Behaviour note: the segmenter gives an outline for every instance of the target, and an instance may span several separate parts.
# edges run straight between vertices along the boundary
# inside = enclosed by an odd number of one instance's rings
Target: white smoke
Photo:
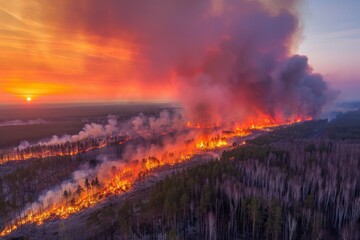
[[[114,170],[119,171],[126,167],[132,166],[134,176],[137,176],[139,169],[141,169],[142,160],[151,157],[159,160],[173,158],[175,162],[183,153],[186,154],[186,142],[189,142],[195,138],[199,132],[193,129],[187,129],[187,131],[180,131],[172,135],[162,135],[158,139],[160,143],[153,143],[150,141],[141,141],[127,144],[123,152],[121,159],[111,159],[106,156],[100,156],[96,159],[100,162],[94,169],[87,164],[82,165],[72,174],[71,178],[45,192],[39,197],[37,201],[29,205],[23,213],[36,212],[38,213],[46,209],[63,204],[65,200],[64,191],[72,192],[71,198],[78,196],[75,194],[79,184],[84,188],[85,179],[93,179],[97,176],[101,185],[113,179]],[[49,141],[41,144],[57,144],[66,140],[71,141],[90,137],[107,136],[114,133],[123,133],[142,134],[141,137],[146,138],[146,134],[160,134],[164,131],[183,130],[184,124],[180,116],[177,112],[173,113],[166,111],[162,111],[158,117],[141,114],[119,124],[115,117],[109,117],[107,125],[95,124],[87,124],[79,134],[72,136],[60,137],[54,137]],[[213,157],[218,157],[214,152]],[[25,142],[22,145],[29,146]],[[184,149],[178,147],[183,145]]]
[[[42,119],[34,119],[32,120],[12,120],[1,122],[0,123],[0,127],[13,126],[17,126],[32,125],[49,124],[51,123],[47,121]]]
[[[180,112],[175,111],[173,114],[168,111],[164,110],[160,112],[159,117],[151,116],[147,116],[143,114],[136,116],[122,126],[125,131],[122,133],[127,133],[131,135],[135,134],[143,136],[161,134],[165,132],[182,129],[185,125]]]
[[[19,146],[18,147],[19,150],[21,150],[31,147],[31,145],[28,141],[24,140],[22,141],[21,141]]]
[[[118,132],[117,122],[117,118],[114,116],[108,116],[108,123],[105,125],[94,123],[86,124],[83,128],[78,134],[74,135],[64,135],[60,137],[56,135],[52,137],[49,141],[41,141],[37,144],[47,146],[63,144],[67,142],[73,142],[80,141],[85,139],[98,138],[106,137],[117,134]]]
[[[30,144],[27,140],[22,141],[18,147],[21,150],[33,146],[52,146],[64,144],[70,142],[75,142],[90,139],[104,139],[113,136],[125,136],[136,135],[144,137],[184,128],[184,124],[180,112],[176,111],[172,112],[164,110],[159,113],[159,116],[147,116],[141,113],[126,121],[119,122],[117,116],[111,115],[107,116],[107,124],[94,123],[86,124],[78,134],[72,135],[66,134],[62,136],[54,135],[49,139],[40,141],[34,144]]]
[[[80,185],[85,188],[84,184],[86,179],[92,180],[96,177],[100,179],[109,179],[111,170],[114,166],[118,169],[121,169],[124,163],[122,163],[119,161],[110,160],[105,156],[99,156],[98,160],[103,162],[94,169],[89,168],[87,164],[81,166],[79,170],[73,172],[71,178],[65,181],[51,189],[46,191],[39,197],[37,201],[29,205],[24,212],[26,215],[29,211],[36,212],[55,206],[64,202],[64,191],[70,192],[75,196],[77,188]]]

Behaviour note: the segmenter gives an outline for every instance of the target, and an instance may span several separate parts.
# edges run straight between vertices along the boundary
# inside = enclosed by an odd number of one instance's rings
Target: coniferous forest
[[[343,114],[332,122],[322,121],[312,121],[284,129],[280,129],[250,141],[245,145],[223,152],[221,158],[190,169],[177,172],[163,180],[150,189],[146,196],[128,201],[111,210],[111,215],[117,220],[109,222],[111,227],[98,234],[99,239],[104,236],[128,239],[270,239],[360,239],[360,233],[360,137],[359,133],[360,123],[356,120],[360,117],[360,112]],[[338,137],[339,131],[343,133],[346,126],[350,127],[349,134]],[[96,214],[91,217],[95,224],[100,221]]]
[[[309,121],[287,127],[281,127],[250,140],[243,144],[234,143],[232,148],[209,161],[202,161],[180,168],[174,168],[170,174],[158,179],[147,187],[124,196],[123,200],[112,201],[81,215],[83,223],[79,225],[74,219],[70,218],[65,222],[57,221],[57,229],[50,222],[48,227],[38,227],[39,237],[60,239],[155,239],[266,239],[270,240],[281,239],[334,239],[355,240],[360,239],[360,123],[360,111],[339,115],[335,120],[329,121],[325,120]],[[97,164],[93,161],[85,158],[69,161],[59,157],[58,161],[43,159],[40,165],[28,164],[5,176],[2,180],[3,187],[0,211],[3,217],[12,209],[21,209],[24,198],[32,197],[27,190],[36,187],[35,192],[39,192],[54,181],[65,176],[80,163]],[[9,188],[18,189],[10,199],[6,199],[4,194]],[[47,169],[56,164],[56,172],[52,172]],[[146,176],[139,181],[139,185],[148,180]],[[76,234],[70,230],[72,226],[78,228]],[[42,174],[31,174],[32,169]],[[27,237],[20,231],[18,235]]]

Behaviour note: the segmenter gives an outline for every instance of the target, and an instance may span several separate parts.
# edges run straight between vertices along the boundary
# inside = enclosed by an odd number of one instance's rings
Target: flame
[[[4,152],[0,157],[0,163],[7,163],[5,162],[24,160],[38,158],[54,157],[65,156],[74,156],[91,151],[91,150],[104,148],[110,145],[116,144],[121,145],[132,139],[129,137],[122,137],[122,140],[118,141],[120,139],[111,137],[106,139],[92,139],[95,141],[86,141],[81,145],[76,144],[72,145],[69,143],[62,144],[54,146],[52,145],[40,145],[28,147],[24,149],[11,149]]]
[[[141,181],[147,174],[153,170],[166,165],[170,166],[176,164],[187,161],[195,155],[211,150],[230,146],[230,140],[235,137],[242,137],[251,134],[252,130],[261,129],[296,123],[299,121],[310,120],[313,118],[297,118],[287,121],[276,121],[270,118],[264,118],[256,121],[252,121],[246,125],[242,124],[238,124],[231,130],[219,132],[214,130],[206,129],[205,134],[201,134],[170,151],[160,152],[155,155],[146,157],[141,160],[135,159],[131,161],[123,163],[121,169],[116,170],[109,179],[100,179],[100,186],[92,186],[82,192],[72,194],[71,200],[67,199],[46,209],[38,210],[27,209],[20,219],[15,219],[11,224],[7,224],[5,228],[0,232],[0,236],[6,236],[23,225],[33,223],[40,225],[47,221],[54,219],[64,219],[87,208],[95,205],[102,201],[108,196],[121,194],[129,191],[133,188],[135,183]],[[53,156],[74,155],[97,148],[101,148],[115,142],[113,141],[104,141],[99,144],[83,149],[76,149],[66,152],[57,152],[46,150],[38,154],[34,152],[20,154],[22,159],[39,156]],[[202,125],[187,122],[186,127],[193,129],[198,129]],[[115,143],[122,144],[132,138],[125,138]],[[243,141],[240,145],[246,144]]]
[[[64,219],[71,215],[79,212],[98,203],[105,198],[111,195],[117,195],[128,191],[132,189],[135,182],[152,170],[165,165],[172,165],[189,160],[194,154],[189,150],[184,149],[182,152],[176,153],[165,153],[162,158],[159,159],[151,156],[141,161],[134,161],[129,163],[125,163],[121,170],[117,171],[111,179],[104,179],[104,183],[99,187],[91,187],[91,189],[86,190],[86,193],[75,194],[74,201],[67,200],[51,207],[51,208],[38,212],[33,212],[31,209],[26,212],[22,218],[7,226],[0,234],[0,236],[6,236],[22,225],[34,223],[40,225],[49,220],[54,219]]]
[[[91,150],[104,148],[110,145],[117,144],[121,145],[134,138],[130,136],[115,136],[102,139],[91,139],[91,141],[84,141],[79,145],[68,143],[53,146],[43,145],[32,146],[24,149],[10,149],[4,150],[0,156],[0,163],[2,164],[11,161],[27,160],[27,159],[63,156],[72,156],[91,151]],[[225,127],[216,125],[212,126],[188,121],[185,125],[189,130],[202,131],[205,129],[210,130],[210,136],[206,136],[202,135],[200,138],[196,139],[196,144],[197,148],[205,150],[210,150],[217,147],[222,147],[228,145],[227,140],[229,138],[247,136],[254,130],[258,130],[275,127],[281,125],[287,125],[312,120],[312,117],[295,117],[286,121],[281,121],[265,116],[261,116],[256,119],[240,124],[236,124],[229,129],[231,130],[223,130],[220,137],[219,135],[214,137],[211,131],[215,128],[223,129]],[[152,135],[149,133],[144,133],[143,136]],[[162,137],[169,133],[163,133]]]
[[[224,137],[225,138],[216,137],[218,138],[214,138],[209,141],[203,140],[198,141],[196,144],[196,148],[199,149],[205,150],[209,150],[217,148],[219,148],[223,147],[228,146],[228,142],[226,138]]]

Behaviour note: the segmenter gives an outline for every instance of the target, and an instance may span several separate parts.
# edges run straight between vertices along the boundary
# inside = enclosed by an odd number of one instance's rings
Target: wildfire
[[[228,145],[228,140],[227,142],[226,138],[218,138],[216,139],[211,139],[210,141],[206,141],[202,140],[196,143],[196,148],[204,150],[209,150],[217,148],[224,147]]]
[[[71,146],[69,142],[62,145],[51,146],[47,146],[39,145],[30,147],[20,150],[18,149],[14,150],[12,149],[7,151],[0,155],[0,163],[5,163],[11,161],[28,160],[26,159],[41,158],[63,156],[73,156],[91,151],[95,149],[101,149],[113,144],[117,144],[119,145],[123,144],[131,139],[130,137],[126,137],[119,141],[117,138],[113,140],[99,139],[95,141],[89,141],[79,146],[75,144]]]
[[[189,160],[194,155],[190,151],[186,152],[184,149],[184,153],[168,153],[159,159],[155,157],[149,157],[140,161],[134,161],[129,163],[125,163],[121,169],[116,171],[110,179],[104,179],[102,184],[98,186],[92,186],[85,190],[80,185],[76,192],[72,194],[72,198],[68,197],[62,202],[60,204],[56,204],[50,208],[43,211],[34,211],[31,209],[27,210],[23,217],[21,219],[17,219],[13,224],[7,226],[0,234],[0,236],[8,235],[22,225],[34,223],[40,225],[49,220],[54,219],[64,219],[73,214],[77,213],[98,203],[105,198],[111,195],[117,195],[128,191],[132,189],[135,182],[139,180],[152,170],[165,165],[171,165]]]
[[[137,181],[141,181],[151,171],[162,166],[175,164],[187,161],[197,154],[214,149],[228,147],[232,138],[245,136],[250,134],[251,130],[267,128],[287,124],[292,124],[298,122],[298,119],[286,122],[277,122],[268,118],[261,121],[254,121],[245,127],[242,125],[235,126],[232,130],[219,132],[219,129],[213,132],[206,130],[207,134],[201,134],[180,146],[176,146],[176,149],[158,153],[152,156],[147,156],[140,160],[133,159],[132,161],[122,163],[121,168],[113,169],[110,179],[100,179],[100,184],[96,184],[83,187],[79,184],[77,189],[73,189],[72,193],[64,197],[63,201],[45,209],[29,209],[24,212],[20,218],[9,224],[0,232],[0,236],[4,236],[9,234],[21,226],[27,224],[34,223],[39,225],[52,219],[63,219],[73,214],[77,213],[98,203],[109,196],[121,194],[132,189]],[[104,143],[99,145],[86,148],[85,152],[91,149],[105,147],[108,143]],[[186,123],[187,128],[197,129],[198,124]],[[78,154],[78,152],[70,152],[66,155],[73,155]],[[123,140],[118,143],[123,143],[127,140]],[[50,155],[52,153],[45,153]]]

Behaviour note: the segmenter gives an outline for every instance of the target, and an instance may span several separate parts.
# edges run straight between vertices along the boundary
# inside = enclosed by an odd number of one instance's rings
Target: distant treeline
[[[101,138],[90,138],[79,141],[70,141],[53,144],[45,145],[33,145],[22,148],[0,150],[0,165],[10,161],[29,160],[27,159],[41,158],[54,157],[79,155],[85,153],[89,151],[97,148],[101,148],[112,145],[122,144],[130,139],[124,136],[111,136],[113,137]]]
[[[348,112],[343,114],[341,114],[327,125],[325,135],[326,136],[333,139],[360,139],[360,111],[356,111],[352,112]]]
[[[296,124],[289,127],[280,127],[274,131],[262,135],[252,140],[248,142],[258,145],[270,144],[271,143],[282,140],[303,139],[309,139],[314,138],[319,139],[346,140],[360,140],[360,111],[354,111],[339,114],[336,118],[331,121],[325,120],[321,120],[307,121],[300,124]]]

